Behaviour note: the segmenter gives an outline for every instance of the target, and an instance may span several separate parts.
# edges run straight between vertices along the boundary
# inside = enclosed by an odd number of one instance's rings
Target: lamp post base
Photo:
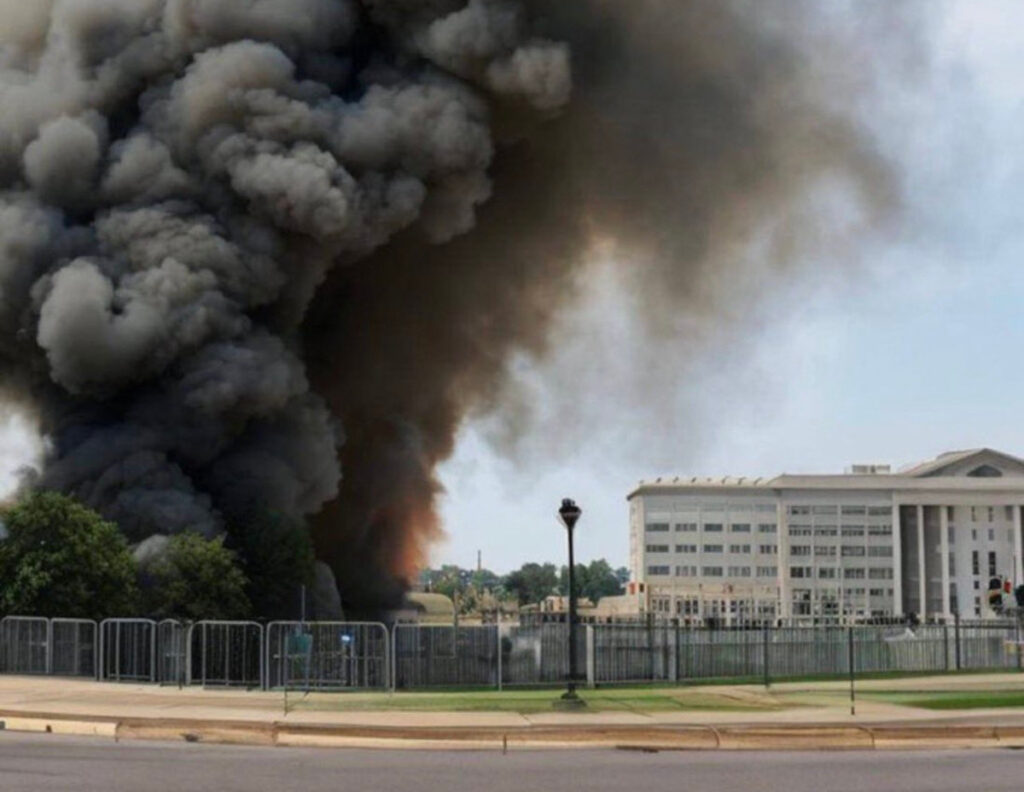
[[[570,689],[559,698],[553,701],[553,708],[562,711],[576,711],[586,709],[587,705],[585,701],[577,695],[575,689]]]

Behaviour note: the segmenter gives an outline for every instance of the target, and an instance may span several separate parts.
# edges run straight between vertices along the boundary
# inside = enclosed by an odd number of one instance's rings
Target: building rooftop
[[[1024,488],[1024,460],[1015,456],[987,448],[942,453],[934,459],[912,464],[895,473],[881,472],[886,467],[879,465],[854,466],[855,470],[871,470],[877,472],[857,472],[837,474],[783,474],[772,477],[725,476],[719,477],[691,476],[665,476],[643,481],[626,497],[630,498],[642,493],[702,490],[769,491],[784,489],[845,489],[849,490],[906,489],[932,490],[949,488],[955,478],[955,487],[987,491]]]

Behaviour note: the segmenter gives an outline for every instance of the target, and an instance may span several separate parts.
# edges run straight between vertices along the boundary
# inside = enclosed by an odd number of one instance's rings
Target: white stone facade
[[[819,623],[902,617],[913,613],[923,620],[988,617],[987,591],[991,577],[1001,577],[1015,586],[1024,582],[1021,523],[1024,504],[1024,460],[989,449],[945,453],[934,460],[893,473],[885,466],[856,466],[845,475],[783,475],[773,478],[665,478],[643,482],[630,495],[630,562],[633,580],[645,583],[652,612],[694,623],[713,617],[727,623],[774,621]]]

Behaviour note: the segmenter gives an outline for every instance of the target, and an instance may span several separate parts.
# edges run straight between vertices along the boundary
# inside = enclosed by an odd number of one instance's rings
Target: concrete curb
[[[399,750],[455,750],[478,751],[617,749],[649,751],[709,750],[760,751],[965,749],[976,748],[1024,748],[1024,726],[864,726],[836,725],[790,726],[588,726],[496,728],[462,728],[420,727],[416,728],[308,726],[280,723],[161,718],[64,717],[57,715],[0,712],[0,730],[132,740],[171,741],[272,747],[369,748]]]

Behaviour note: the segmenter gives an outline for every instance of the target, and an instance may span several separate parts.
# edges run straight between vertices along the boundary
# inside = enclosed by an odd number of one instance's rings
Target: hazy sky
[[[1024,454],[1024,424],[1017,409],[1023,392],[1024,302],[1024,152],[1024,31],[1019,24],[1020,0],[937,0],[929,6],[936,20],[927,75],[884,96],[877,116],[864,119],[904,179],[908,215],[899,233],[865,252],[862,268],[838,272],[825,261],[764,299],[764,320],[740,344],[728,338],[706,349],[677,371],[671,350],[643,345],[627,292],[610,267],[595,267],[582,302],[563,318],[556,355],[544,362],[515,361],[515,380],[532,398],[540,418],[525,428],[513,453],[492,446],[493,417],[466,425],[456,456],[441,471],[447,491],[442,510],[449,538],[434,549],[433,562],[474,566],[479,549],[486,567],[503,572],[530,560],[563,562],[564,534],[553,516],[561,497],[575,497],[585,512],[576,533],[578,558],[606,557],[615,566],[626,565],[628,548],[626,495],[639,479],[663,475],[769,475],[784,472],[840,472],[852,462],[908,463],[952,449],[986,445]],[[7,422],[6,441],[0,444],[0,488],[12,486],[14,470],[39,451],[17,418]],[[568,419],[573,425],[564,439],[557,428]]]
[[[442,471],[448,491],[443,512],[450,539],[434,549],[433,562],[473,565],[481,549],[485,566],[503,572],[529,560],[564,561],[564,537],[553,516],[561,496],[574,496],[585,511],[577,532],[577,552],[584,560],[606,556],[615,566],[628,564],[626,495],[639,479],[662,475],[766,475],[784,472],[840,472],[853,462],[907,463],[953,449],[987,445],[1024,454],[1024,423],[1021,419],[1024,282],[1021,264],[1024,253],[1024,79],[1024,31],[1018,23],[1020,4],[995,0],[962,0],[930,5],[937,17],[928,74],[909,88],[894,89],[878,117],[865,119],[906,180],[907,220],[897,237],[867,252],[862,270],[836,278],[825,262],[803,282],[786,284],[771,300],[768,320],[746,345],[723,345],[679,375],[677,392],[644,394],[635,365],[621,365],[620,346],[580,341],[630,335],[618,284],[598,278],[588,302],[565,322],[563,358],[575,372],[580,356],[588,356],[591,375],[570,384],[558,380],[560,360],[526,368],[524,376],[564,389],[578,384],[581,420],[594,415],[589,443],[562,448],[542,421],[542,437],[522,440],[543,450],[509,460],[486,443],[486,421],[465,427],[457,455]],[[652,389],[666,380],[653,371]],[[604,409],[593,411],[589,405],[605,400]]]

